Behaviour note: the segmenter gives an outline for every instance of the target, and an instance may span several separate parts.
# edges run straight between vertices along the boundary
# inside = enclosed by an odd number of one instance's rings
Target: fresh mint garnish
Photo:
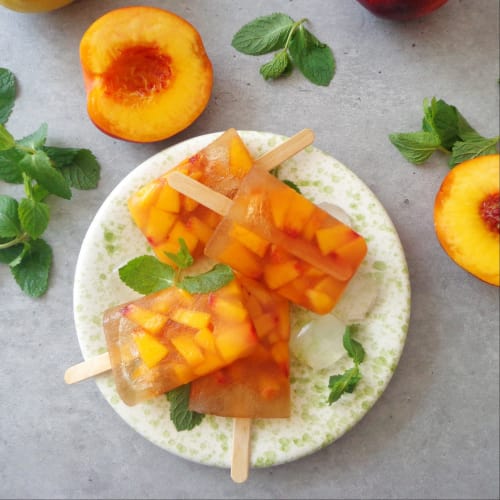
[[[100,176],[100,165],[89,150],[76,148],[62,148],[46,146],[48,126],[44,123],[32,134],[17,140],[10,134],[5,125],[13,109],[16,95],[16,82],[13,73],[4,68],[0,68],[0,180],[12,184],[23,184],[25,196],[18,201],[7,195],[0,195],[0,262],[9,265],[12,275],[25,293],[34,297],[39,297],[47,291],[49,274],[52,264],[52,251],[48,243],[40,238],[47,228],[50,220],[50,209],[46,199],[51,194],[69,200],[72,196],[71,188],[80,189],[91,189],[96,187]]]
[[[234,279],[234,274],[231,268],[224,264],[216,264],[210,271],[193,276],[186,276],[180,281],[178,286],[192,294],[197,293],[208,293],[219,289],[226,285]]]
[[[290,73],[295,65],[306,78],[316,85],[328,86],[335,74],[335,61],[333,53],[327,45],[319,41],[304,25],[308,20],[304,18],[296,22],[288,15],[281,13],[274,13],[267,16],[260,17],[244,25],[234,36],[232,40],[232,46],[237,50],[245,54],[257,56],[277,51],[272,60],[261,66],[260,72],[265,79],[276,79]]]
[[[465,161],[484,155],[497,153],[500,136],[486,138],[480,135],[467,121],[455,106],[449,105],[443,100],[434,97],[430,100],[425,98],[423,105],[422,131],[390,134],[388,138],[391,142],[410,163],[419,165],[424,163],[438,150],[450,156],[448,164],[452,167]]]
[[[166,256],[170,258],[180,269],[185,269],[192,265],[194,260],[190,253],[186,243],[184,239],[180,238],[179,241],[179,246],[180,246],[179,250],[176,254],[169,252],[165,252]]]
[[[202,422],[204,414],[189,410],[189,406],[190,384],[185,384],[166,393],[166,397],[170,404],[170,417],[177,431],[191,430]]]
[[[357,328],[354,324],[346,327],[343,337],[343,345],[347,353],[354,363],[353,367],[346,370],[344,373],[330,376],[328,386],[330,390],[328,401],[330,405],[339,399],[344,394],[353,392],[362,377],[359,367],[365,357],[365,351],[361,344],[351,336],[356,333]]]

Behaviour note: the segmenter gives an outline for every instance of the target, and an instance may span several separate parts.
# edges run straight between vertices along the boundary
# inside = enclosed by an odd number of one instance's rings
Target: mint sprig
[[[8,264],[15,280],[23,291],[30,296],[39,297],[47,291],[50,271],[52,264],[52,251],[50,245],[41,238],[48,226],[50,219],[50,206],[46,201],[50,194],[69,200],[72,196],[72,189],[92,189],[97,187],[100,175],[100,166],[93,154],[88,149],[74,148],[63,148],[46,146],[48,126],[44,123],[34,132],[16,141],[5,125],[14,108],[16,93],[16,81],[13,73],[7,69],[0,67],[0,180],[12,184],[23,184],[25,196],[19,200],[7,195],[0,195],[0,263]]]
[[[166,397],[170,404],[170,418],[174,425],[177,431],[191,430],[202,422],[204,414],[189,410],[189,406],[190,384],[185,384],[166,393]]]
[[[262,65],[259,71],[265,80],[276,79],[290,73],[294,66],[298,68],[306,78],[316,85],[325,86],[329,85],[335,73],[335,61],[333,53],[329,46],[319,41],[310,31],[305,28],[306,18],[295,21],[288,15],[281,13],[275,13],[265,16],[259,17],[243,26],[234,36],[231,43],[234,48],[244,54],[257,56],[277,51],[272,60]]]
[[[349,357],[354,361],[354,367],[347,369],[344,373],[330,376],[328,386],[330,390],[328,401],[330,405],[337,401],[344,393],[352,393],[362,378],[359,366],[364,361],[365,355],[365,351],[361,344],[351,336],[358,330],[354,324],[346,327],[343,337],[343,345]]]
[[[217,264],[209,271],[196,275],[187,275],[181,278],[179,271],[172,266],[161,262],[156,257],[144,255],[133,259],[119,269],[120,279],[133,290],[144,295],[156,292],[174,285],[191,293],[207,293],[218,290],[234,279],[234,274],[229,266],[222,264]],[[184,240],[179,238],[180,249],[176,254],[168,253],[169,257],[177,264],[180,270],[185,269],[192,265],[193,259]]]
[[[497,153],[500,136],[489,138],[481,136],[467,121],[455,106],[447,104],[444,100],[433,97],[431,100],[425,99],[423,105],[422,131],[390,134],[389,139],[392,143],[409,162],[418,165],[425,163],[437,150],[449,155],[448,165],[452,167],[465,161],[484,155]]]

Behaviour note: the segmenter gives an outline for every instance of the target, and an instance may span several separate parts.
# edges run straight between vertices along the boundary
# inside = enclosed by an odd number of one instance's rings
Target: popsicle
[[[220,216],[196,201],[179,193],[170,187],[168,181],[168,172],[143,186],[128,199],[128,208],[133,220],[148,241],[159,260],[174,265],[165,252],[176,253],[179,249],[179,238],[183,238],[187,245],[191,254],[195,258],[203,254],[204,247],[216,225],[220,222]],[[241,138],[235,129],[228,129],[215,140],[195,154],[187,158],[173,169],[181,172],[230,198],[234,196],[242,179],[248,172],[252,166],[265,169],[272,169],[311,143],[314,137],[311,130],[305,129],[256,160],[253,159]]]
[[[254,168],[245,176],[235,197],[231,200],[180,173],[172,173],[168,176],[171,187],[211,207],[215,211],[224,216],[205,245],[205,254],[213,259],[227,264],[243,275],[259,281],[271,290],[294,303],[319,314],[325,314],[331,311],[367,253],[366,243],[362,236],[265,171]]]
[[[191,387],[189,407],[194,411],[228,417],[265,418],[285,418],[290,416],[289,350],[288,345],[290,332],[289,301],[270,291],[260,283],[242,276],[236,277],[243,290],[245,303],[259,339],[259,344],[249,356],[240,359],[220,370],[193,381]]]
[[[179,288],[173,287],[112,308],[105,312],[103,324],[109,355],[118,393],[125,404],[132,405],[161,394],[232,363],[238,359],[251,354],[259,342],[244,302],[243,292],[237,281],[233,281],[219,290],[205,294],[191,294]]]

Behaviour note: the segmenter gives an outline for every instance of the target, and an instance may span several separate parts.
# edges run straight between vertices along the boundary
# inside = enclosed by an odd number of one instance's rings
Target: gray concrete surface
[[[499,117],[498,2],[494,0],[452,0],[432,15],[414,22],[398,23],[377,19],[353,0],[151,1],[142,3],[166,7],[187,19],[199,29],[215,69],[215,82],[211,102],[202,117],[181,134],[161,143],[141,145],[122,142],[102,134],[88,120],[78,56],[79,39],[91,22],[108,10],[137,2],[114,0],[82,0],[51,14],[25,15],[0,9],[0,66],[10,68],[17,76],[20,92],[8,127],[19,138],[46,120],[52,145],[79,145],[93,149],[102,165],[102,179],[96,191],[77,192],[70,203],[51,199],[52,220],[46,236],[54,249],[55,263],[47,295],[37,301],[21,294],[4,265],[0,269],[0,498],[499,498],[499,375],[498,371],[499,291],[464,272],[443,253],[434,235],[432,215],[433,199],[448,168],[443,157],[436,154],[427,166],[418,168],[406,163],[386,138],[389,132],[419,129],[422,99],[434,95],[456,105],[484,135],[498,135]],[[404,353],[390,385],[372,410],[346,435],[318,453],[282,466],[254,471],[244,485],[233,485],[227,471],[187,462],[151,444],[124,423],[105,401],[92,381],[69,388],[62,382],[65,368],[80,358],[72,314],[72,284],[77,255],[88,224],[103,200],[126,173],[156,152],[184,139],[230,127],[290,135],[307,126],[316,131],[316,145],[349,166],[376,193],[395,223],[407,255],[412,285],[412,318]],[[282,81],[264,82],[257,71],[262,60],[238,54],[229,46],[234,33],[245,21],[280,10],[295,18],[309,17],[311,29],[334,49],[338,72],[329,88],[314,87],[297,73]],[[0,193],[20,196],[20,189],[0,182]]]

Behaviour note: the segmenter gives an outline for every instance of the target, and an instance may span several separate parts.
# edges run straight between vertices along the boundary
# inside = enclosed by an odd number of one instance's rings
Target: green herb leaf
[[[183,238],[179,238],[179,243],[180,247],[178,252],[176,254],[169,252],[164,252],[166,256],[167,256],[181,269],[185,269],[192,265],[194,261],[190,253],[186,243]]]
[[[20,261],[16,266],[11,267],[11,271],[17,283],[26,294],[35,297],[39,297],[47,291],[48,287],[48,282],[52,261],[52,248],[42,239],[37,239],[30,243],[28,250]]]
[[[191,430],[202,422],[204,415],[200,413],[189,410],[189,406],[190,384],[185,384],[166,393],[166,397],[170,404],[170,417],[177,431]]]
[[[287,179],[281,181],[288,186],[293,189],[298,193],[301,194],[301,190],[300,189],[294,182]]]
[[[423,164],[440,146],[440,139],[435,132],[419,131],[421,132],[389,134],[389,138],[391,142],[410,163],[417,164]]]
[[[7,264],[11,266],[17,265],[18,259],[22,256],[25,245],[23,243],[19,243],[12,246],[9,246],[5,248],[0,248],[0,263]],[[0,238],[0,245],[9,243],[11,241],[5,238]]]
[[[154,257],[145,255],[133,259],[119,269],[119,275],[121,280],[128,286],[139,293],[146,295],[175,285],[175,272],[172,266],[163,263]]]
[[[0,68],[0,124],[6,123],[13,109],[16,95],[16,84],[14,74],[6,68]]]
[[[316,85],[325,86],[329,85],[335,73],[335,61],[332,50],[326,44],[322,43],[309,31],[303,25],[302,24],[292,37],[289,48],[292,60],[306,78]]]
[[[43,149],[53,163],[55,167],[59,169],[71,187],[81,190],[87,190],[96,188],[100,177],[100,166],[95,157],[90,150],[86,149],[65,148],[45,147]]]
[[[191,293],[208,293],[220,289],[234,279],[234,275],[232,269],[228,266],[224,264],[216,264],[212,269],[204,273],[194,276],[187,276],[182,279],[178,286]]]
[[[28,153],[23,157],[19,163],[23,171],[51,193],[66,199],[71,199],[71,190],[66,180],[59,170],[53,167],[47,154],[41,150],[37,150],[32,153]]]
[[[18,213],[18,201],[11,197],[6,195],[0,195],[0,237],[5,238],[13,238],[19,235],[21,231]]]
[[[23,198],[19,204],[18,212],[22,228],[31,238],[36,239],[42,235],[48,226],[50,215],[49,207],[46,203],[37,201],[32,199]]]
[[[295,22],[288,15],[280,13],[273,13],[273,14],[260,17],[244,25],[234,36],[231,43],[234,48],[240,52],[250,55],[260,55],[284,48],[289,33]]]
[[[275,79],[281,76],[286,73],[291,66],[291,62],[288,55],[288,52],[285,50],[279,52],[275,55],[271,61],[261,66],[260,71],[261,74],[266,80],[271,79]]]
[[[449,166],[452,167],[463,162],[480,156],[497,153],[497,147],[500,137],[486,138],[479,136],[469,138],[465,141],[458,141],[454,144],[449,162]]]
[[[10,183],[17,184],[23,184],[23,179],[22,170],[19,164],[24,155],[25,154],[14,148],[2,151],[0,151],[0,180]]]
[[[430,104],[428,100],[424,101],[424,117],[422,127],[424,131],[432,131],[439,135],[441,146],[450,151],[454,143],[460,139],[459,134],[459,119],[457,110],[454,106],[448,105],[445,101],[432,98]]]
[[[29,148],[33,150],[40,148],[45,144],[47,137],[47,133],[48,127],[46,123],[43,123],[38,129],[38,130],[31,134],[17,141],[19,145],[25,148]]]
[[[13,137],[7,130],[4,125],[0,123],[0,151],[8,150],[14,147],[16,143]]]
[[[359,342],[352,338],[352,336],[355,332],[357,328],[352,325],[346,327],[345,332],[343,336],[343,345],[349,356],[353,359],[354,363],[358,365],[363,362],[365,355],[365,350]]]
[[[330,377],[328,386],[330,389],[330,393],[328,398],[328,402],[330,405],[338,400],[344,393],[352,393],[358,383],[362,377],[358,365],[355,366],[347,370],[342,374],[338,375],[334,375]]]

